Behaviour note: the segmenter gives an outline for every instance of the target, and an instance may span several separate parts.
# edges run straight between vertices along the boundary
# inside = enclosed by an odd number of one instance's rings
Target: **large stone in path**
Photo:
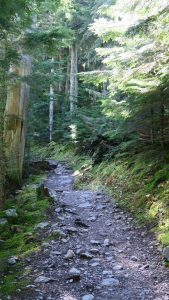
[[[35,279],[35,283],[47,283],[53,281],[53,279],[51,278],[49,278],[45,276],[40,276]]]
[[[67,233],[70,234],[74,234],[78,232],[78,230],[74,227],[70,227],[66,229]]]
[[[73,267],[73,269],[72,267],[69,271],[69,278],[75,280],[80,280],[81,271]]]
[[[101,243],[101,242],[96,240],[92,240],[89,242],[93,245],[100,245]]]
[[[102,286],[112,287],[120,285],[119,284],[119,280],[118,280],[114,278],[105,278],[107,279],[103,279],[103,281],[101,283]]]
[[[67,259],[73,259],[73,258],[75,255],[74,251],[72,250],[68,250],[68,251],[64,258]]]
[[[83,259],[92,259],[93,257],[93,255],[86,251],[87,252],[84,252],[80,253],[80,257]]]

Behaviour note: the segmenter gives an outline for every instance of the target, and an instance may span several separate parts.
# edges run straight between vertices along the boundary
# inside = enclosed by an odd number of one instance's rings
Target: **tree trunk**
[[[7,159],[7,173],[9,177],[15,181],[20,181],[22,177],[23,163],[24,158],[25,142],[26,117],[28,108],[29,94],[30,88],[28,84],[17,79],[16,79],[8,86],[7,95],[7,99],[5,111],[4,137],[5,145],[5,152]],[[20,66],[11,66],[10,72],[14,74],[21,77],[25,77],[30,75],[31,71],[31,60],[28,55],[24,55],[21,62]]]
[[[58,85],[58,95],[59,93],[58,100],[58,113],[62,114],[60,113],[62,113],[63,99],[63,94],[62,96],[63,88],[63,79],[61,75],[64,71],[63,70],[63,57],[61,52],[59,55],[58,62],[59,60],[59,63],[58,68],[59,66],[58,72],[60,76],[59,82]]]
[[[49,138],[51,143],[53,139],[53,135],[54,119],[54,88],[52,83],[50,86],[50,98],[49,113],[49,125],[50,136]],[[52,67],[51,71],[51,75],[54,74],[54,70]],[[54,58],[52,58],[52,62],[54,62]]]
[[[70,53],[66,54],[68,55],[67,64],[66,78],[65,87],[66,99],[68,99],[68,95],[70,90]]]
[[[163,100],[161,100],[160,110],[160,114],[161,118],[160,117],[161,121],[161,145],[163,148],[165,143],[164,138],[164,124],[165,110]]]
[[[3,137],[4,121],[3,117],[4,113],[4,108],[2,99],[1,98],[0,107],[0,171],[1,169],[0,174],[0,211],[3,207],[4,199],[5,194],[4,194],[5,176],[6,165],[4,151],[4,142]]]
[[[154,109],[152,106],[151,111],[151,143],[154,144],[155,133],[154,128]]]
[[[78,100],[78,81],[77,77],[78,69],[78,63],[77,48],[77,44],[75,43],[71,48],[71,62],[70,79],[70,112],[72,116],[76,113]]]

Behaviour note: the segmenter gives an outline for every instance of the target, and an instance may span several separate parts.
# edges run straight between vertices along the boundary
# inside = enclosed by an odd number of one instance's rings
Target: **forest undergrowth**
[[[138,221],[140,226],[147,225],[149,229],[155,232],[158,240],[162,243],[163,246],[169,245],[169,177],[168,166],[166,162],[168,158],[162,156],[161,152],[150,147],[146,152],[144,151],[131,156],[118,157],[118,155],[112,159],[104,160],[98,164],[93,164],[91,157],[83,154],[79,154],[78,148],[69,144],[64,145],[53,142],[52,143],[41,148],[35,146],[33,150],[33,155],[43,158],[50,158],[58,160],[67,160],[73,169],[76,175],[75,186],[82,189],[91,188],[95,190],[104,190],[110,194],[115,200],[118,206],[132,213]]]
[[[0,249],[1,247],[0,256],[0,297],[4,298],[12,294],[17,290],[22,288],[29,283],[24,279],[22,279],[27,271],[24,267],[25,260],[29,261],[29,256],[33,253],[40,250],[41,240],[36,231],[36,225],[44,220],[45,216],[45,213],[51,204],[50,199],[38,194],[37,192],[37,188],[43,181],[46,177],[45,173],[37,175],[32,175],[27,179],[25,181],[22,189],[17,191],[15,195],[11,195],[6,202],[4,209],[0,213],[1,220],[7,220],[7,222],[0,226]],[[6,217],[6,212],[14,209],[16,212],[16,216]],[[17,263],[12,263],[15,259]]]

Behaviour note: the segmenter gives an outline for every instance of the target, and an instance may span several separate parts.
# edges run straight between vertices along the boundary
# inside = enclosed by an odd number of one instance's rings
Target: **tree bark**
[[[9,177],[15,181],[20,181],[22,177],[23,163],[24,158],[25,142],[26,118],[28,107],[29,96],[30,88],[27,83],[17,79],[16,79],[8,86],[7,95],[7,99],[5,111],[4,137],[5,147],[5,152],[7,159],[7,173]],[[31,60],[28,55],[24,55],[21,62],[20,66],[11,66],[10,72],[22,78],[30,75],[31,71]]]
[[[154,144],[155,135],[154,124],[154,109],[152,106],[151,111],[151,143]]]
[[[70,53],[66,54],[68,55],[67,64],[66,78],[65,87],[66,99],[68,99],[68,95],[70,90]]]
[[[49,139],[51,143],[53,139],[53,135],[54,119],[54,88],[52,83],[50,86],[50,98],[49,113],[49,127],[50,135]],[[51,71],[51,75],[54,74],[54,70],[52,67]],[[54,62],[54,58],[52,58],[52,62]]]
[[[61,115],[62,111],[63,101],[63,96],[62,94],[64,86],[63,85],[63,78],[61,77],[60,78],[58,85],[58,92],[59,96],[58,97],[58,113],[60,113]],[[63,57],[61,52],[60,52],[58,60],[59,61],[59,65],[58,68],[59,66],[58,72],[60,76],[61,76],[62,73],[64,72],[63,69]]]
[[[71,62],[70,79],[70,110],[71,116],[75,115],[76,114],[78,99],[78,81],[77,77],[78,69],[78,56],[77,45],[78,44],[74,43],[71,48]]]
[[[2,99],[1,98],[0,107],[0,171],[1,169],[0,174],[0,211],[3,207],[4,199],[5,195],[4,191],[5,179],[6,163],[5,161],[4,148],[3,130],[4,128],[4,117],[3,119],[4,112],[4,108]]]
[[[165,114],[165,110],[163,100],[161,100],[160,110],[160,114],[161,118],[160,117],[161,121],[161,145],[163,148],[165,143],[164,136],[164,124],[165,126],[164,122]]]

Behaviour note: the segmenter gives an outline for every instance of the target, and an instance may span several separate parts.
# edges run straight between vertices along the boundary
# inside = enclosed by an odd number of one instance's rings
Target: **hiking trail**
[[[90,190],[73,190],[74,177],[73,172],[65,162],[48,161],[54,168],[49,174],[44,184],[44,190],[54,199],[54,205],[46,217],[46,221],[38,224],[37,229],[42,240],[42,249],[38,252],[33,254],[27,261],[25,278],[33,282],[27,286],[25,290],[19,293],[14,299],[18,300],[137,300],[169,300],[169,271],[164,265],[159,245],[153,234],[150,233],[146,228],[142,229],[138,228],[131,215],[118,208],[112,198],[103,192],[98,193]]]

